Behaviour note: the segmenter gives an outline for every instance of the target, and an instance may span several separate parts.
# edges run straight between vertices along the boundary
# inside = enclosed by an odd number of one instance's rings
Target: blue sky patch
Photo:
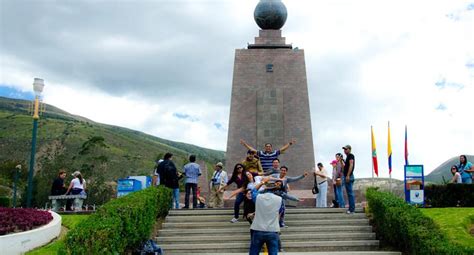
[[[179,119],[188,120],[192,122],[200,121],[199,120],[199,118],[195,117],[192,116],[184,113],[173,113],[173,116]]]
[[[435,86],[441,89],[448,88],[454,88],[460,90],[464,89],[465,86],[463,84],[454,82],[447,82],[445,78],[443,78],[435,82]]]
[[[448,109],[447,108],[443,103],[440,103],[436,108],[436,110],[440,111],[444,111]]]
[[[14,88],[3,85],[0,85],[0,96],[10,98],[16,99],[33,100],[34,98],[34,93],[32,92],[25,92],[18,90]]]

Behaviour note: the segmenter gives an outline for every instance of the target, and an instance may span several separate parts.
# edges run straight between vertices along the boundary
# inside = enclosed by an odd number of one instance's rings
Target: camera
[[[214,183],[217,182],[217,178],[213,178],[210,180]]]

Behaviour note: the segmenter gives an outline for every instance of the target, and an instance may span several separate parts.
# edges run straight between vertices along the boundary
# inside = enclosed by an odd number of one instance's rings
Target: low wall
[[[53,220],[48,224],[32,230],[18,233],[4,235],[0,236],[0,245],[2,254],[22,254],[26,252],[49,243],[50,241],[59,236],[61,229],[61,217],[57,214],[51,211],[49,211],[53,217]]]

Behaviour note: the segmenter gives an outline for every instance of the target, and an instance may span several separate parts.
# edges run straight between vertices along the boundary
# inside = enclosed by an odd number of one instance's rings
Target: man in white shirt
[[[271,177],[264,177],[261,182],[256,185],[252,190],[252,199],[255,204],[255,217],[251,226],[251,244],[250,246],[249,255],[258,255],[260,252],[264,244],[266,244],[269,255],[274,255],[278,254],[279,232],[280,232],[279,219],[279,213],[282,203],[282,198],[272,193],[275,188],[267,187],[263,193],[259,193],[258,191],[263,184],[268,183]]]

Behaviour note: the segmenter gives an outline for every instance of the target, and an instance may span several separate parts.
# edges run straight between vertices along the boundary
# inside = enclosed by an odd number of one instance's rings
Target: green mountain
[[[443,183],[443,178],[447,181],[451,180],[452,176],[451,171],[450,173],[451,166],[458,164],[459,164],[459,156],[455,156],[446,161],[436,168],[429,174],[425,176],[425,181],[435,183],[439,183],[439,184]],[[474,162],[474,156],[472,155],[466,155],[468,161],[473,162]]]
[[[39,120],[38,129],[35,168],[35,174],[34,203],[38,206],[43,206],[47,200],[51,184],[58,171],[63,167],[69,174],[78,169],[90,184],[88,185],[89,203],[102,203],[108,200],[113,195],[114,181],[132,175],[151,175],[155,160],[162,157],[167,151],[174,154],[173,160],[179,168],[185,164],[189,155],[194,154],[209,166],[219,161],[224,161],[225,153],[221,151],[207,149],[193,145],[171,141],[153,136],[137,131],[115,126],[97,123],[81,116],[73,115],[51,105],[46,105],[45,110]],[[11,190],[14,165],[19,164],[23,165],[20,177],[20,188],[24,191],[31,147],[32,127],[32,118],[29,112],[31,101],[12,99],[0,97],[0,195],[11,195]]]

